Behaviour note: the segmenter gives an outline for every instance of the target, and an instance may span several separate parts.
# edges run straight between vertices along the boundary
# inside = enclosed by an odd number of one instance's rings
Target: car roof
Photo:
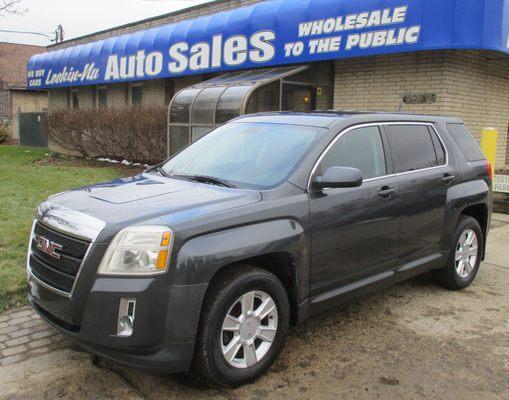
[[[328,111],[298,112],[267,112],[243,115],[232,120],[231,122],[247,122],[285,124],[329,128],[339,122],[344,122],[350,124],[380,122],[426,122],[437,123],[441,122],[450,123],[464,123],[460,119],[452,117],[431,115],[424,115],[407,113],[391,112],[355,111],[341,110],[326,110]]]

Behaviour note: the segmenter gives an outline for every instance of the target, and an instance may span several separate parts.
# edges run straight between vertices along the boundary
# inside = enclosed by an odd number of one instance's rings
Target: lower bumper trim
[[[118,363],[132,367],[139,368],[162,373],[177,373],[189,371],[193,357],[194,349],[194,342],[172,343],[174,342],[164,342],[157,346],[148,348],[140,347],[118,347],[104,346],[97,344],[88,342],[80,338],[79,327],[70,326],[66,323],[54,317],[36,303],[33,299],[29,298],[29,302],[32,307],[42,318],[59,332],[76,344],[80,347],[93,354]]]

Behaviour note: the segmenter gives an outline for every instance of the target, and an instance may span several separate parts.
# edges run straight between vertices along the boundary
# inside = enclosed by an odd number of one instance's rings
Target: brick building
[[[31,56],[45,51],[45,47],[1,42],[0,45],[0,120],[8,123],[11,127],[11,132],[14,139],[19,139],[18,124],[18,116],[20,111],[41,111],[47,109],[47,97],[46,92],[28,90],[26,72],[27,64]]]
[[[279,93],[279,103],[274,109],[304,110],[323,108],[414,112],[424,114],[445,114],[461,117],[475,136],[480,139],[482,127],[494,127],[500,132],[497,147],[497,168],[509,167],[508,125],[509,118],[509,0],[469,0],[468,5],[458,0],[423,0],[403,1],[383,0],[378,10],[369,10],[372,5],[358,0],[311,0],[307,6],[290,0],[267,2],[256,0],[217,0],[205,4],[63,42],[47,48],[54,60],[34,56],[29,67],[29,78],[34,78],[32,87],[49,88],[49,110],[82,107],[121,107],[142,104],[168,105],[179,91],[223,74],[250,71],[256,68],[298,67],[306,64],[309,72],[282,79],[278,90],[265,92],[256,111],[269,109],[266,102]],[[225,38],[236,33],[251,38],[262,29],[279,35],[273,42],[276,55],[266,63],[249,62],[232,67],[243,51],[235,52],[230,61],[214,65],[214,57],[202,68],[179,70],[179,62],[192,63],[192,59],[179,58],[192,43],[214,45],[214,32]],[[124,64],[135,60],[136,51],[158,50],[162,40],[167,48],[177,43],[189,43],[173,52],[175,71],[157,70],[158,55],[153,56],[152,73],[140,77],[133,66],[131,77],[104,79],[100,76],[108,66],[102,54],[125,55]],[[47,72],[68,67],[67,72],[92,63],[98,68],[97,74],[72,82],[63,75],[52,81]],[[306,45],[304,54],[294,57],[286,55],[287,45],[301,40]],[[261,55],[270,38],[268,33],[254,55]],[[129,76],[129,67],[120,62],[120,71]],[[312,45],[313,38],[326,38],[327,42]],[[160,58],[169,63],[167,49]],[[216,51],[211,46],[203,55]],[[288,26],[295,27],[295,33],[289,31]],[[190,130],[189,140],[196,138]],[[150,37],[148,48],[144,37]],[[243,52],[250,57],[253,50]],[[311,30],[306,33],[307,22]]]

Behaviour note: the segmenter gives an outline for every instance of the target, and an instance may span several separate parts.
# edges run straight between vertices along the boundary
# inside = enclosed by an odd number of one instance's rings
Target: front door
[[[398,262],[398,246],[400,227],[400,207],[399,182],[392,169],[392,163],[387,151],[387,144],[380,127],[375,125],[355,128],[342,135],[329,150],[320,163],[315,174],[320,176],[327,169],[334,166],[354,167],[360,169],[364,181],[360,187],[327,189],[310,193],[311,230],[312,246],[311,296],[363,278],[370,275],[394,269]]]

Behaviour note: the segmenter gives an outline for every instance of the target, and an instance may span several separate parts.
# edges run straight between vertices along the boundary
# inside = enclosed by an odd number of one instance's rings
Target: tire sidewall
[[[239,283],[230,287],[226,291],[225,296],[218,300],[217,306],[212,309],[211,316],[214,325],[210,331],[211,337],[207,346],[217,373],[230,385],[236,386],[254,380],[263,374],[275,360],[279,354],[284,344],[289,325],[289,304],[285,288],[277,279],[269,274],[253,274],[246,277]],[[278,325],[275,339],[267,354],[258,363],[251,367],[245,368],[237,368],[230,365],[223,356],[221,346],[222,324],[227,313],[236,300],[246,293],[252,291],[262,291],[271,296],[276,305],[278,313]]]
[[[448,268],[449,270],[449,279],[451,279],[458,288],[464,288],[470,285],[475,278],[479,269],[484,248],[484,243],[482,231],[477,221],[470,217],[468,217],[461,220],[457,228],[455,238],[453,244]],[[478,252],[476,262],[473,268],[473,270],[468,277],[464,278],[460,277],[456,270],[455,259],[456,248],[459,240],[464,231],[468,229],[473,230],[477,236],[478,244]]]

